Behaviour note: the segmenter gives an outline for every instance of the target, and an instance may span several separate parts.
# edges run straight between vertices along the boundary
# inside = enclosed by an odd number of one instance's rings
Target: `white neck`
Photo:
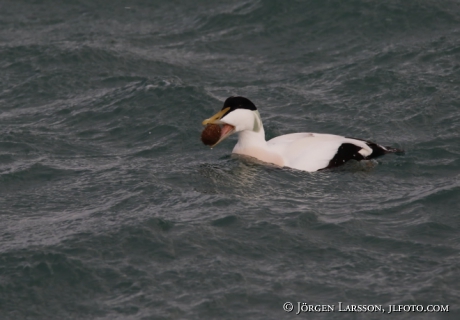
[[[256,132],[248,130],[244,130],[240,132],[238,132],[238,141],[233,151],[234,152],[238,149],[243,149],[255,147],[262,147],[266,145],[265,134],[263,126],[262,126],[258,132]]]
[[[285,165],[284,159],[279,155],[270,150],[265,139],[265,133],[262,124],[258,132],[248,130],[244,130],[238,133],[239,135],[238,141],[233,150],[233,153],[249,156],[260,160],[268,163],[272,163],[281,167]]]

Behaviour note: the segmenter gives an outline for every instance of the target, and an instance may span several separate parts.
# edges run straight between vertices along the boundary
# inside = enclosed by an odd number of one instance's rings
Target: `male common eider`
[[[220,112],[202,122],[203,125],[217,124],[222,126],[217,141],[211,147],[215,146],[233,133],[239,133],[238,141],[233,150],[233,153],[252,157],[264,162],[305,171],[312,172],[342,165],[350,160],[369,160],[390,153],[402,152],[401,150],[382,146],[369,141],[329,134],[307,133],[296,133],[279,136],[267,141],[265,139],[265,134],[260,115],[255,105],[247,98],[238,96],[227,98]]]

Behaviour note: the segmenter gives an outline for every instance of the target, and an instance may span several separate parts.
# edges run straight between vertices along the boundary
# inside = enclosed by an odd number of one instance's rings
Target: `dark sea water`
[[[0,0],[0,319],[460,319],[460,3],[456,1],[330,0],[295,1],[259,0],[216,1]],[[367,166],[351,164],[341,169],[312,173],[270,167],[229,156],[237,138],[230,138],[212,150],[200,143],[201,121],[219,111],[225,98],[239,94],[252,100],[259,108],[268,138],[295,132],[331,133],[366,139],[406,150],[404,155],[388,155]],[[337,312],[339,301],[346,305],[393,305],[449,305],[449,312],[400,312],[396,314]],[[336,312],[297,313],[297,303],[334,305]],[[293,313],[282,311],[285,301],[294,303]]]

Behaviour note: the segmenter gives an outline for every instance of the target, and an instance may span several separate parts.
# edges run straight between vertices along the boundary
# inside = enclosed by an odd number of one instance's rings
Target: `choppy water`
[[[275,0],[219,1],[33,1],[1,0],[0,11],[0,319],[288,319],[301,318],[340,319],[458,319],[460,312],[460,159],[460,4],[456,1],[279,1]],[[302,131],[332,133],[362,138],[405,149],[405,156],[385,156],[373,167],[350,166],[337,170],[309,173],[266,167],[229,156],[237,138],[230,138],[212,151],[200,143],[201,121],[219,110],[224,99],[231,95],[245,95],[259,107],[268,137]],[[286,301],[314,304],[388,304],[449,305],[449,313],[403,313],[388,315],[373,313],[287,313],[281,308]]]

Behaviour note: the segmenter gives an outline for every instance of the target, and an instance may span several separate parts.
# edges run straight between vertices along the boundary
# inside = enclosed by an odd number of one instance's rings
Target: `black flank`
[[[365,157],[358,152],[363,148],[350,143],[343,143],[338,149],[336,154],[335,155],[330,161],[327,167],[323,168],[326,169],[332,168],[343,165],[345,163],[350,160],[355,160],[359,161],[365,159]]]

